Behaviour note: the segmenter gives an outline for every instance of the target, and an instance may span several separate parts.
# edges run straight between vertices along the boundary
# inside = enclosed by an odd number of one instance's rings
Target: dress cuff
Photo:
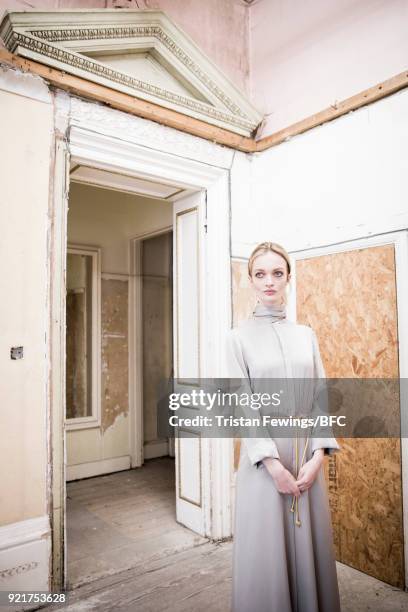
[[[324,453],[325,455],[329,455],[331,456],[338,452],[340,450],[337,448],[324,448]]]
[[[324,450],[324,455],[332,455],[340,450],[340,447],[335,439],[336,438],[313,438],[311,447],[312,455],[316,449],[317,450],[321,448]]]
[[[250,463],[257,468],[263,468],[264,466],[261,460],[267,457],[280,458],[275,441],[272,439],[264,439],[244,438],[243,441],[245,444]]]

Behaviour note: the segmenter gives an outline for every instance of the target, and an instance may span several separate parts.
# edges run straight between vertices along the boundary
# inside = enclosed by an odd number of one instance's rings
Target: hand
[[[312,458],[303,465],[299,472],[296,484],[301,492],[308,490],[312,485],[320,469],[324,459],[324,453],[323,449],[317,449],[314,453]]]
[[[293,475],[288,471],[278,459],[269,457],[262,460],[268,472],[272,477],[279,493],[295,495],[296,497],[300,497],[300,490]]]

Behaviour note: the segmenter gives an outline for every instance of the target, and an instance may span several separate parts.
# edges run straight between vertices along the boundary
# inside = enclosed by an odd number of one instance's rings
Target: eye
[[[258,276],[263,274],[264,273],[259,272],[255,274],[256,277],[260,277]]]
[[[276,274],[280,276],[283,276],[283,272],[281,271],[277,271]]]

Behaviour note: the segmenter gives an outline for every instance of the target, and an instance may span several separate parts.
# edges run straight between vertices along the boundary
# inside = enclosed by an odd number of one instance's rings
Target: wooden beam
[[[234,149],[249,152],[255,151],[256,144],[254,139],[242,136],[183,114],[140,99],[133,96],[67,73],[31,60],[12,54],[0,48],[0,62],[41,77],[54,86],[86,98],[102,102],[112,107],[168,126]]]
[[[238,135],[228,130],[211,125],[198,119],[192,118],[183,114],[137,98],[131,95],[116,91],[110,88],[21,57],[12,54],[0,48],[0,62],[30,73],[38,75],[54,86],[68,91],[88,99],[100,101],[112,107],[156,122],[176,129],[246,153],[251,153],[264,151],[308,130],[323,124],[394,93],[408,86],[408,70],[393,77],[306,118],[259,140]]]
[[[259,152],[281,143],[292,137],[318,126],[387,96],[396,92],[408,86],[408,70],[395,76],[381,83],[359,93],[304,119],[266,137],[259,139],[256,143],[256,151]]]

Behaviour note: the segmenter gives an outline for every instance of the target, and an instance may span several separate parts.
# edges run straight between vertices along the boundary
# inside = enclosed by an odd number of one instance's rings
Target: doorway
[[[69,129],[69,141],[58,138],[56,145],[54,191],[54,215],[51,236],[52,244],[50,330],[52,341],[52,352],[50,368],[50,401],[52,420],[52,529],[53,588],[64,588],[67,583],[66,509],[65,420],[65,266],[67,250],[68,173],[75,168],[75,181],[90,184],[103,175],[103,186],[117,192],[130,192],[137,183],[138,188],[171,187],[173,191],[167,200],[173,204],[171,229],[174,237],[174,298],[178,306],[173,309],[174,357],[175,375],[182,375],[193,364],[198,364],[200,372],[192,372],[194,376],[219,376],[224,366],[223,335],[230,325],[229,173],[226,168],[214,166],[137,143],[137,136],[123,133],[120,138],[83,127],[80,120]],[[232,446],[229,440],[197,440],[186,444],[180,439],[175,446],[176,486],[175,490],[177,522],[204,537],[222,538],[231,536],[231,502]],[[129,401],[135,404],[135,412],[130,411],[128,424],[131,452],[131,467],[141,466],[143,458],[141,432],[138,420],[142,418],[140,388],[137,384],[137,369],[128,364],[134,383],[129,385]],[[140,276],[133,271],[130,275],[129,303],[141,296]],[[129,319],[129,341],[140,347],[137,330]],[[142,234],[127,236],[138,240],[148,237]],[[156,201],[166,199],[160,192],[155,194]],[[197,282],[190,288],[192,272]],[[93,220],[100,219],[101,211]]]
[[[84,171],[74,165],[69,196],[66,301],[66,404],[67,496],[66,500],[68,585],[72,588],[101,577],[135,567],[141,562],[177,552],[204,542],[206,538],[177,522],[176,505],[175,443],[160,431],[160,405],[170,390],[173,376],[173,320],[177,319],[173,312],[173,201],[166,199],[106,188],[109,176],[100,184],[103,173],[99,172],[93,184],[83,181]],[[189,289],[190,299],[196,285],[196,278]],[[130,297],[135,285],[138,289],[135,300]],[[137,448],[136,431],[141,441],[141,447]],[[181,190],[168,186],[170,193]],[[148,187],[156,192],[159,186]]]

